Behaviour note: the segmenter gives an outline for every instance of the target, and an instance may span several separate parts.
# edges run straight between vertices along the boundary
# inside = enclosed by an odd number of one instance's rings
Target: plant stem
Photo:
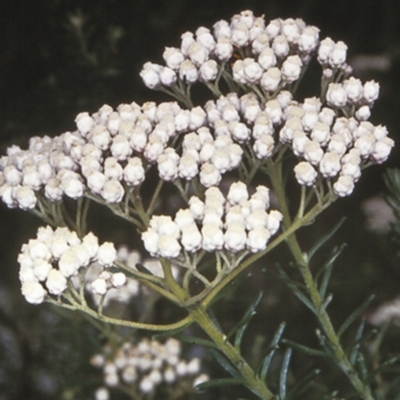
[[[310,270],[308,260],[301,250],[294,230],[286,240],[293,256],[300,270],[309,296],[314,306],[316,314],[333,352],[338,365],[347,376],[354,387],[363,400],[373,400],[370,390],[364,385],[350,361],[340,343],[339,337],[336,333],[326,309],[324,301],[319,292],[316,281],[314,279]],[[288,205],[286,200],[280,164],[275,164],[269,163],[268,170],[272,185],[278,199],[281,211],[284,217],[283,223],[286,231],[292,228],[293,223],[291,221]],[[337,199],[331,194],[327,194],[328,201],[319,204],[325,208]]]
[[[303,254],[299,245],[295,234],[292,234],[287,241],[290,249],[298,265],[306,286],[307,291],[314,305],[317,316],[334,354],[337,364],[347,376],[355,389],[363,400],[373,400],[370,390],[366,387],[359,377],[354,367],[350,362],[345,352],[340,343],[340,340],[333,326],[329,316],[323,303],[324,301],[321,297],[316,283],[311,273],[307,259]]]
[[[226,356],[240,373],[245,380],[247,386],[263,400],[272,400],[274,397],[273,393],[268,389],[266,385],[255,373],[243,358],[235,347],[228,341],[226,336],[218,329],[206,312],[204,308],[200,306],[197,306],[189,310],[190,314],[193,318],[203,330],[213,341],[217,345],[219,350]]]

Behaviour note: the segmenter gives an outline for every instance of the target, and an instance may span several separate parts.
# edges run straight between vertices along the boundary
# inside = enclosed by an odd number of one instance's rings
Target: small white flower
[[[182,234],[181,241],[182,245],[186,251],[191,252],[197,251],[201,248],[202,238],[201,234],[195,223],[193,222],[192,224],[185,226],[182,230]]]
[[[275,146],[274,139],[271,135],[266,134],[262,134],[260,137],[255,140],[253,147],[255,154],[258,159],[264,159],[270,157],[272,154]]]
[[[354,178],[348,175],[341,175],[338,179],[333,185],[334,192],[339,196],[341,197],[348,196],[353,192],[354,188]]]
[[[122,185],[118,180],[112,179],[107,181],[106,181],[103,188],[101,192],[101,195],[103,198],[107,203],[120,203],[125,193],[124,189]]]
[[[211,251],[220,250],[223,248],[224,240],[224,236],[223,232],[218,225],[214,224],[208,224],[203,226],[201,230],[202,238],[202,248],[207,251]]]
[[[149,393],[153,391],[154,387],[154,383],[150,377],[149,376],[145,376],[140,382],[139,387],[141,392],[145,393]]]
[[[244,22],[236,22],[233,27],[232,25],[231,37],[231,41],[234,46],[238,47],[242,47],[248,44],[249,38],[249,32],[248,28]]]
[[[203,218],[204,214],[204,204],[198,197],[194,196],[192,196],[189,200],[189,208],[192,215],[194,219],[199,220]]]
[[[95,393],[95,400],[109,400],[110,398],[109,391],[108,389],[104,387],[101,387],[97,389]]]
[[[264,227],[260,226],[248,231],[246,246],[253,253],[264,250],[271,235],[269,231],[269,230]]]
[[[36,277],[39,281],[45,281],[49,273],[52,268],[52,265],[48,262],[42,259],[34,259],[33,271]]]
[[[80,267],[81,267],[80,261],[77,255],[73,250],[69,249],[63,253],[60,258],[59,263],[58,262],[60,272],[64,275],[64,277],[68,278],[75,275]]]
[[[171,258],[175,258],[178,257],[181,251],[181,247],[177,239],[176,240],[173,236],[165,235],[160,235],[159,238],[158,243],[158,247],[159,253],[161,257]]]
[[[318,50],[318,61],[323,65],[324,65],[329,62],[329,57],[331,53],[333,50],[335,43],[330,37],[323,39],[320,43]]]
[[[298,42],[299,49],[303,52],[308,53],[310,53],[317,48],[319,39],[319,31],[320,31],[317,27],[313,26],[307,26],[300,35]]]
[[[326,152],[323,157],[319,165],[319,169],[322,175],[327,178],[336,176],[339,172],[341,168],[341,163],[340,161],[341,157],[338,153],[334,152]]]
[[[13,192],[13,196],[18,204],[19,208],[24,209],[22,210],[27,210],[35,208],[37,201],[37,199],[35,194],[33,190],[28,187],[19,185],[14,188]]]
[[[171,47],[166,47],[164,52],[163,55],[164,61],[166,62],[167,66],[173,70],[178,70],[181,64],[185,59],[184,55],[182,53],[179,49]]]
[[[48,274],[46,281],[46,286],[49,291],[49,293],[57,296],[61,294],[66,290],[67,286],[67,280],[63,274],[58,270],[54,269],[51,269]]]
[[[180,159],[178,169],[179,176],[182,178],[189,180],[193,178],[198,175],[199,169],[198,164],[195,159],[191,154],[184,154]]]
[[[330,83],[328,87],[328,90],[326,96],[328,104],[334,107],[343,107],[346,105],[347,101],[347,93],[342,84],[338,83]]]
[[[160,79],[159,74],[161,66],[148,62],[144,64],[143,68],[140,73],[140,75],[144,83],[148,88],[152,89],[156,89],[160,84]]]
[[[11,165],[7,166],[3,169],[3,175],[5,180],[8,185],[12,186],[16,186],[20,184],[22,180],[22,173],[15,167]]]
[[[177,76],[175,71],[168,67],[162,67],[159,74],[160,82],[161,80],[162,85],[169,87],[174,85],[175,84],[177,80]]]
[[[29,281],[23,283],[21,289],[22,295],[25,297],[26,301],[32,304],[38,304],[42,303],[47,293],[39,282],[29,282]]]
[[[296,179],[300,185],[312,186],[315,182],[317,177],[317,173],[316,171],[310,163],[305,161],[302,161],[295,166],[294,170]]]
[[[271,210],[268,215],[267,224],[267,228],[271,235],[271,236],[275,234],[278,230],[281,222],[283,218],[283,214],[276,210]]]
[[[271,46],[274,51],[275,55],[279,58],[281,58],[285,57],[289,54],[290,48],[288,41],[286,37],[282,35],[278,35],[273,39],[272,46]]]
[[[94,125],[94,121],[92,117],[90,117],[89,113],[85,112],[82,112],[77,115],[75,119],[75,122],[80,133],[84,136],[91,130]]]
[[[265,110],[268,116],[274,125],[281,123],[281,122],[283,118],[283,111],[281,107],[279,102],[276,100],[269,100],[266,104],[266,106]]]
[[[98,261],[100,265],[107,267],[111,266],[115,261],[117,257],[117,252],[113,243],[109,242],[104,242],[103,244],[99,246],[97,253],[97,261]]]
[[[181,36],[181,45],[180,49],[182,53],[182,54],[187,55],[187,51],[189,46],[195,41],[193,33],[188,31],[188,32],[183,33]]]
[[[202,185],[206,187],[215,186],[219,184],[221,180],[221,174],[220,172],[213,164],[209,163],[205,163],[201,166],[200,177],[200,181]]]
[[[158,247],[159,235],[156,231],[152,229],[148,229],[148,230],[142,233],[142,240],[144,244],[146,250],[155,258],[158,254]]]
[[[124,181],[130,186],[137,186],[144,181],[145,177],[145,171],[141,159],[138,157],[133,157],[128,160],[128,162],[124,168],[123,173]]]
[[[118,273],[113,273],[111,276],[111,283],[114,288],[119,288],[123,286],[127,281],[126,275],[122,272],[116,272]]]
[[[229,224],[225,232],[224,237],[224,247],[229,251],[234,253],[242,250],[245,248],[247,237],[244,225],[239,223],[232,223],[234,224]]]
[[[363,99],[369,103],[369,104],[373,102],[378,98],[379,94],[380,87],[379,83],[376,82],[372,80],[373,81],[368,81],[364,84],[363,91]]]
[[[21,264],[20,260],[20,256],[24,254],[20,254],[18,258],[18,260],[20,264],[19,275],[19,279],[21,283],[29,282],[37,282],[38,280],[31,266]]]
[[[351,78],[347,79],[343,82],[343,86],[346,91],[348,100],[352,103],[354,104],[358,102],[362,97],[363,93],[363,86],[361,81],[360,80],[353,77],[349,77]]]
[[[30,239],[27,246],[29,253],[29,254],[32,259],[33,260],[38,259],[42,259],[48,261],[50,261],[52,256],[48,246],[44,243],[36,239]]]
[[[87,185],[89,189],[93,192],[97,194],[100,194],[104,187],[105,182],[107,181],[107,177],[101,172],[95,169],[92,168],[86,171],[85,172],[85,176],[87,181]]]
[[[314,125],[311,132],[310,137],[313,141],[315,141],[319,143],[323,146],[327,144],[330,138],[330,131],[329,126],[325,122],[321,122],[317,121]]]
[[[369,106],[367,105],[365,105],[361,107],[355,112],[355,117],[360,121],[365,121],[369,119],[371,114],[371,110]]]
[[[248,190],[247,189],[247,185],[244,183],[239,181],[231,184],[227,195],[227,199],[231,205],[239,204],[244,201],[248,200],[249,196]]]
[[[329,54],[329,62],[331,66],[331,67],[336,68],[341,66],[345,63],[347,54],[347,46],[344,42],[340,41],[333,45],[333,47],[330,53]]]
[[[218,73],[218,65],[216,61],[214,60],[208,60],[201,65],[199,70],[199,74],[200,80],[201,80],[205,82],[214,81]]]
[[[244,74],[246,78],[246,80],[250,83],[257,83],[260,79],[263,73],[263,70],[259,63],[254,60],[254,59],[250,58],[246,58],[243,62],[244,68]]]
[[[388,137],[384,137],[378,140],[377,140],[375,144],[374,145],[373,150],[370,157],[375,163],[380,164],[387,160],[390,154],[391,150],[394,145],[394,141],[390,138]]]
[[[215,54],[219,60],[223,61],[227,61],[232,57],[233,51],[233,46],[228,37],[219,37],[215,48]]]
[[[83,196],[83,193],[85,188],[83,184],[79,175],[78,174],[74,175],[67,176],[67,177],[61,180],[60,186],[59,186],[64,193],[69,197],[74,198],[72,199],[77,199]]]
[[[362,157],[368,157],[372,152],[374,148],[376,141],[375,137],[372,132],[371,134],[370,132],[364,134],[357,139],[354,144],[354,147],[359,150]]]
[[[196,82],[198,79],[198,71],[196,67],[189,59],[183,61],[180,65],[179,70],[179,76],[181,80],[188,84],[192,84]]]
[[[291,83],[295,81],[300,78],[301,71],[303,64],[299,56],[297,55],[292,55],[294,56],[290,56],[283,62],[281,70],[283,79],[287,82]]]
[[[157,159],[157,163],[158,171],[160,178],[166,181],[172,181],[176,179],[178,175],[178,166],[176,160],[165,153],[160,155]]]
[[[209,53],[206,47],[201,44],[201,43],[197,41],[193,41],[190,45],[187,50],[187,55],[192,63],[198,67],[199,67],[208,60]]]
[[[291,18],[287,18],[289,19],[284,20],[281,27],[281,32],[284,34],[287,39],[289,43],[297,43],[297,41],[300,35],[300,29],[298,25],[294,19]]]
[[[107,291],[107,283],[105,279],[101,278],[98,278],[91,282],[91,289],[92,293],[98,295],[103,296]]]

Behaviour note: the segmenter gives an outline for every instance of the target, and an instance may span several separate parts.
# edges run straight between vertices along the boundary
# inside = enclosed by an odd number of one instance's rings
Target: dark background
[[[400,114],[400,2],[396,0],[330,0],[270,1],[245,0],[204,0],[198,1],[176,0],[153,1],[147,0],[1,0],[0,5],[0,154],[4,154],[8,146],[15,144],[25,147],[30,136],[56,135],[74,128],[74,117],[81,111],[93,112],[106,103],[114,107],[123,102],[155,100],[165,99],[161,95],[144,87],[138,74],[145,61],[160,62],[164,46],[179,46],[181,34],[188,30],[193,31],[201,25],[209,27],[219,19],[229,19],[233,14],[249,8],[257,15],[265,14],[267,20],[275,18],[299,17],[321,29],[321,38],[330,36],[335,40],[342,40],[349,45],[349,60],[359,55],[382,56],[388,65],[382,70],[375,70],[364,60],[354,74],[363,79],[375,79],[381,83],[381,95],[373,111],[372,123],[387,125],[392,138],[399,138]],[[58,393],[63,390],[63,398],[76,398],[80,385],[74,372],[90,352],[90,346],[79,336],[71,341],[72,327],[46,308],[27,306],[20,297],[16,258],[21,244],[33,236],[38,220],[18,210],[8,210],[1,202],[0,207],[0,400],[9,399],[61,398]],[[338,208],[350,217],[349,240],[353,240],[356,250],[362,253],[367,239],[376,244],[363,230],[359,204],[362,200],[381,191],[383,187],[381,174],[385,167],[376,167],[365,173],[351,200],[343,200]],[[46,375],[53,364],[58,366],[64,379],[54,381]],[[386,166],[399,166],[399,152],[396,147]],[[393,286],[389,285],[377,289],[378,293],[393,292]],[[354,264],[359,264],[361,256],[355,253],[348,259]],[[83,21],[80,30],[73,26],[74,16]],[[77,391],[68,397],[64,389],[69,387]],[[86,330],[77,321],[76,329]],[[91,381],[82,386],[90,390]],[[62,358],[64,353],[68,353],[70,358]],[[363,293],[358,292],[354,295],[362,297]]]

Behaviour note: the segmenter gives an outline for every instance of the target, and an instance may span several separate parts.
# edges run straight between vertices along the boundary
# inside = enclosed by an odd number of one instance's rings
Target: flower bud
[[[317,177],[317,173],[316,171],[310,163],[305,161],[301,162],[295,166],[294,170],[296,179],[300,185],[312,186],[315,182]]]

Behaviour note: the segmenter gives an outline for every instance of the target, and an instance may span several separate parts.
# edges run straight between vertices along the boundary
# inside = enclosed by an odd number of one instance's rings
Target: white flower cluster
[[[381,125],[375,126],[368,121],[354,117],[336,117],[335,108],[323,107],[319,99],[315,98],[308,98],[302,103],[291,102],[284,111],[284,122],[279,132],[279,138],[281,142],[291,147],[295,155],[304,159],[296,165],[294,170],[297,181],[302,185],[313,186],[319,174],[326,179],[334,179],[333,189],[338,196],[347,196],[351,194],[355,184],[361,176],[362,167],[369,161],[375,163],[382,163],[387,159],[395,142],[388,137],[387,129]]]
[[[74,199],[82,197],[86,191],[90,191],[109,203],[117,203],[121,201],[127,187],[136,187],[144,181],[147,163],[155,163],[169,143],[176,135],[198,129],[205,124],[206,112],[199,107],[184,111],[174,102],[158,104],[149,101],[141,107],[135,103],[119,105],[115,111],[108,105],[103,106],[95,113],[90,115],[86,112],[80,113],[76,118],[77,131],[67,132],[56,137],[30,138],[28,150],[23,150],[17,146],[10,147],[7,151],[7,156],[0,157],[0,196],[8,207],[18,207],[26,210],[36,207],[38,193],[43,194],[49,201],[60,201],[64,195]]]
[[[90,265],[85,275],[85,289],[92,296],[94,303],[98,305],[102,299],[103,308],[112,303],[128,304],[132,298],[141,295],[146,295],[153,292],[150,291],[136,279],[128,277],[122,272],[111,272],[110,269],[105,267],[99,263],[96,262]],[[137,272],[137,264],[140,263],[153,275],[159,277],[164,277],[161,264],[159,260],[154,258],[149,258],[142,260],[140,253],[135,250],[130,251],[126,246],[120,246],[117,251],[117,260],[123,263],[129,268]],[[172,265],[172,270],[173,276],[177,279],[179,275],[179,271],[176,265]]]
[[[182,248],[187,252],[192,253],[200,250],[213,251],[225,249],[230,252],[235,253],[246,249],[252,252],[258,252],[265,248],[270,237],[276,233],[279,228],[283,215],[278,211],[274,210],[267,212],[269,208],[269,189],[264,186],[258,186],[254,194],[250,196],[246,185],[241,181],[231,184],[226,199],[218,187],[212,186],[205,191],[205,198],[204,202],[196,196],[192,196],[189,201],[189,209],[182,209],[177,212],[174,220],[169,216],[153,216],[150,221],[148,230],[142,234],[145,248],[153,256],[171,258],[176,258],[181,254]]]
[[[142,394],[155,393],[159,385],[179,385],[180,381],[185,380],[190,380],[194,386],[209,379],[205,374],[201,374],[201,362],[199,358],[193,358],[187,362],[182,356],[182,351],[181,344],[177,339],[170,338],[164,343],[154,340],[143,339],[135,345],[127,342],[112,353],[110,347],[105,346],[102,353],[97,354],[92,357],[91,363],[94,367],[102,368],[105,386],[97,390],[96,395],[96,400],[108,399],[108,388],[114,388],[134,385]]]
[[[47,295],[61,296],[68,287],[68,280],[77,275],[79,270],[96,262],[104,267],[111,267],[116,259],[117,253],[113,244],[107,241],[100,245],[97,238],[93,233],[89,233],[81,239],[73,232],[66,228],[58,228],[54,230],[49,226],[39,228],[35,239],[30,239],[27,244],[24,244],[18,257],[18,261],[20,265],[19,277],[22,285],[22,294],[29,303],[36,304],[42,303]],[[110,279],[117,285],[121,284],[122,277],[117,273],[115,278]]]
[[[232,66],[232,76],[235,81],[242,84],[260,84],[265,91],[272,92],[299,79],[303,66],[310,61],[310,55],[317,50],[319,43],[319,29],[313,26],[308,26],[302,19],[274,19],[267,24],[264,17],[255,17],[252,11],[247,10],[233,16],[230,22],[222,20],[215,23],[212,30],[205,27],[200,27],[193,33],[188,31],[182,35],[180,48],[167,47],[162,55],[167,66],[163,66],[149,62],[144,65],[140,74],[146,86],[152,89],[157,89],[161,86],[169,87],[175,85],[178,79],[190,85],[197,81],[211,82],[216,80],[221,68],[225,68],[226,63],[233,59],[234,53],[244,54],[248,56],[236,60]],[[339,44],[335,45],[332,58],[337,63],[335,54],[339,52]]]
[[[371,108],[378,97],[380,88],[378,83],[374,81],[368,81],[363,84],[358,78],[350,77],[341,83],[330,83],[328,89],[326,96],[328,105],[338,108],[343,108],[347,107],[350,109],[356,107],[355,116],[359,121],[368,120],[371,114]]]

